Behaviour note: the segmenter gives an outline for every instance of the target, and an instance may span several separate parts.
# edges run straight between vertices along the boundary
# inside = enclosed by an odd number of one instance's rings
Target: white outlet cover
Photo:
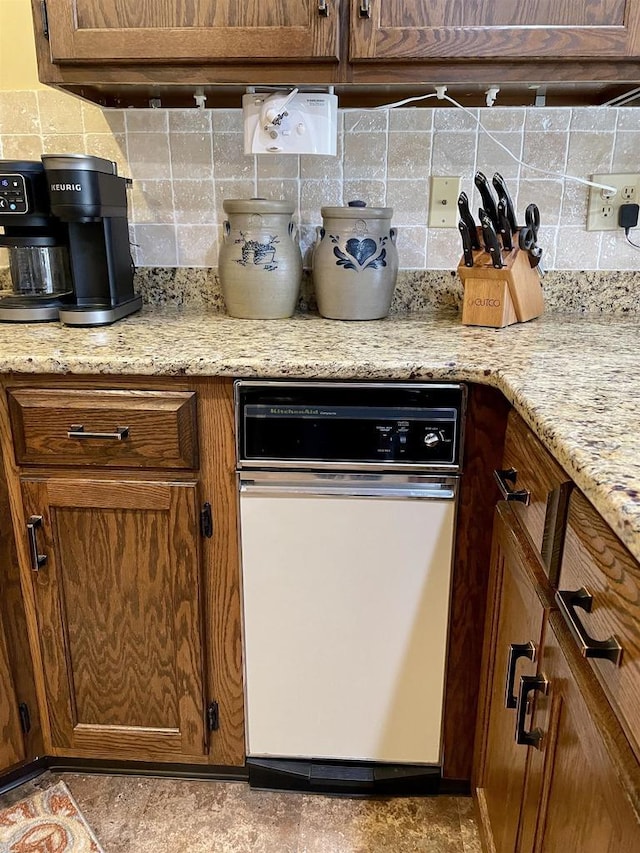
[[[457,200],[461,190],[461,176],[432,176],[430,186],[428,228],[457,228],[458,216]]]
[[[597,187],[589,187],[589,195],[587,217],[587,231],[614,231],[619,229],[618,218],[620,205],[630,203],[639,203],[640,197],[640,174],[627,173],[623,174],[593,174],[590,179],[597,183],[610,185],[617,190],[614,194]]]

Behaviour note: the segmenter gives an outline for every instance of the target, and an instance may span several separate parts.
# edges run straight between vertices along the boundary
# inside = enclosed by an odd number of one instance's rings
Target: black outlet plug
[[[631,229],[637,226],[638,222],[640,207],[637,203],[628,203],[620,205],[619,212],[618,223],[620,227],[624,228],[626,232]]]

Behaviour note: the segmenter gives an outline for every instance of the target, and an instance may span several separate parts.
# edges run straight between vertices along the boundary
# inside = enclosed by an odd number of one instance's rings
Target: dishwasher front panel
[[[247,753],[251,757],[319,758],[384,762],[437,764],[440,760],[443,698],[455,508],[454,499],[404,498],[292,492],[285,487],[267,493],[247,487],[240,496],[247,724]]]

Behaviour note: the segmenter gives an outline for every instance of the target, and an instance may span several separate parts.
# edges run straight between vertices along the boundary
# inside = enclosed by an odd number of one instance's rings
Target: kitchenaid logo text
[[[50,184],[50,190],[54,192],[67,191],[82,192],[82,185],[77,183],[75,184],[66,183],[68,184]]]
[[[480,307],[500,307],[501,303],[499,299],[492,299],[488,298],[484,299],[480,298],[476,298],[473,302],[474,305]]]

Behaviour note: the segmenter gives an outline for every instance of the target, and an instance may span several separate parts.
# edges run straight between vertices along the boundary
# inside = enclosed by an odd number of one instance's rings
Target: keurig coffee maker
[[[117,175],[116,163],[89,155],[42,155],[47,180],[49,199],[52,214],[68,226],[69,251],[74,293],[73,302],[60,308],[58,318],[67,325],[102,325],[111,323],[140,309],[142,304],[141,297],[134,294],[133,285],[134,266],[131,258],[127,214],[126,179]]]
[[[68,230],[66,224],[52,216],[49,201],[46,175],[41,161],[0,161],[0,225],[5,230],[0,235],[0,245],[8,248],[12,293],[0,299],[0,321],[27,322],[58,320],[60,307],[73,301],[73,290],[68,251]]]
[[[133,291],[134,266],[131,259],[127,215],[126,179],[117,175],[116,163],[89,155],[42,155],[42,161],[0,161],[0,225],[5,230],[0,236],[0,246],[8,247],[12,294],[0,298],[0,321],[25,322],[57,320],[69,325],[89,326],[109,324],[140,309],[142,301]]]

